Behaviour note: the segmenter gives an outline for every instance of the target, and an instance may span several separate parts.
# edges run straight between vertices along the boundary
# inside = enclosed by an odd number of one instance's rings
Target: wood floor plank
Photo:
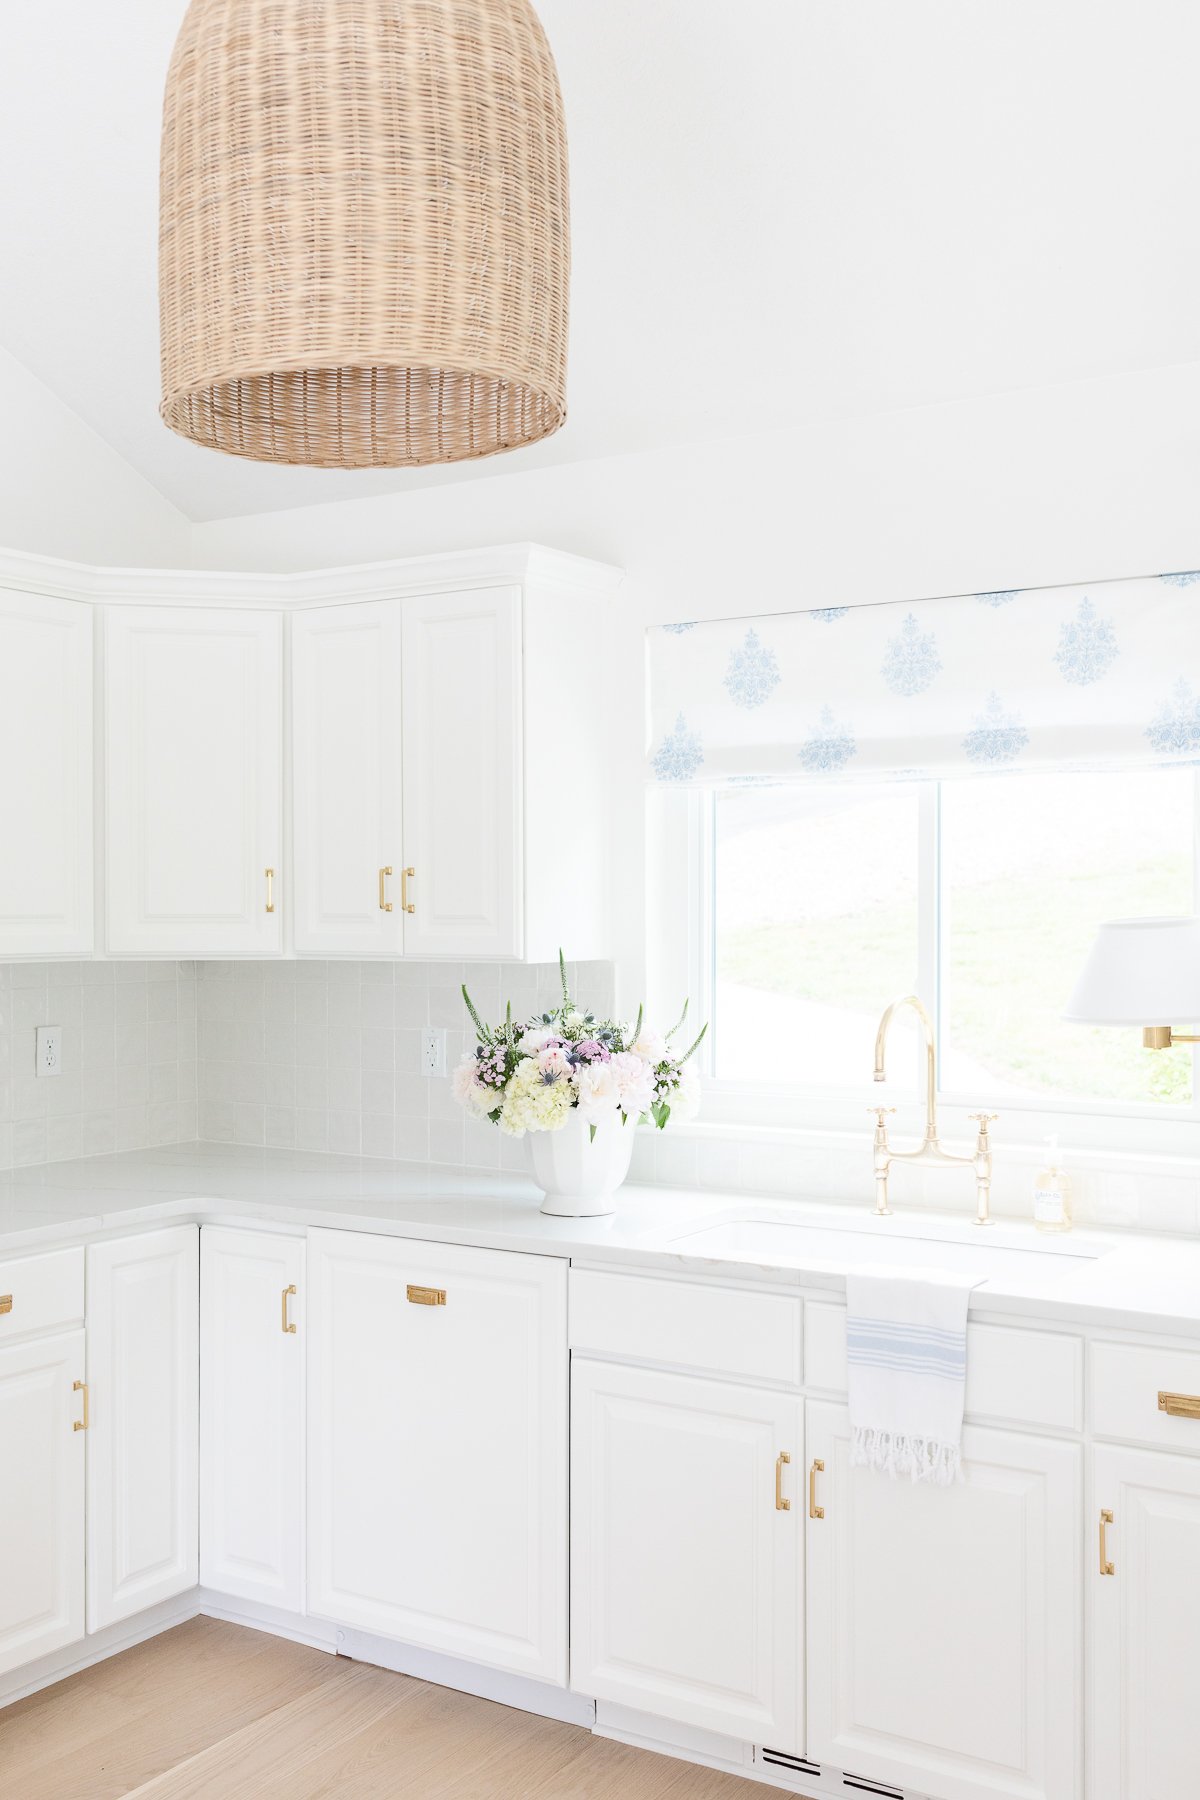
[[[4,1791],[28,1800],[685,1800],[762,1800],[762,1785],[592,1736],[584,1730],[217,1621],[198,1619],[0,1712],[0,1762]]]
[[[25,1800],[116,1800],[211,1744],[331,1679],[340,1679],[349,1666],[318,1650],[207,1619],[195,1619],[0,1712],[0,1768]]]

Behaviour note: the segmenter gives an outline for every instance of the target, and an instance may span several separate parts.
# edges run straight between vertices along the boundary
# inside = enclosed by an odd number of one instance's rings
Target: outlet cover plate
[[[56,1077],[61,1074],[61,1058],[62,1030],[60,1026],[43,1026],[36,1029],[36,1054],[35,1073],[38,1078]]]
[[[435,1028],[425,1028],[421,1034],[421,1071],[427,1078],[444,1077],[447,1071],[447,1034],[445,1029]]]

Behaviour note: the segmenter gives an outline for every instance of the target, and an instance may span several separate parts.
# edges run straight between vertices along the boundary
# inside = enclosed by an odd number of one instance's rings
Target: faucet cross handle
[[[886,1117],[896,1113],[897,1107],[869,1106],[867,1109],[868,1113],[874,1115],[877,1119],[878,1124],[882,1126]]]
[[[980,1113],[969,1115],[971,1121],[979,1123],[981,1136],[986,1136],[989,1126],[998,1119],[999,1114]]]

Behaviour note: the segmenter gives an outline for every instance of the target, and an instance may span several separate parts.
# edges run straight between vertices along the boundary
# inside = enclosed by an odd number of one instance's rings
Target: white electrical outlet
[[[427,1077],[445,1076],[447,1069],[447,1035],[445,1029],[429,1028],[421,1032],[421,1072]]]
[[[37,1077],[59,1076],[61,1072],[61,1044],[62,1032],[60,1026],[43,1026],[36,1029],[36,1058],[35,1073]]]

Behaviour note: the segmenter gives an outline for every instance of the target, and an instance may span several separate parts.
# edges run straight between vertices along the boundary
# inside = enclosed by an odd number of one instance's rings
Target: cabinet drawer
[[[84,1251],[81,1246],[0,1262],[0,1343],[36,1332],[83,1323],[84,1314]]]
[[[570,1337],[571,1349],[735,1378],[796,1387],[801,1381],[802,1302],[797,1296],[768,1291],[748,1291],[635,1275],[614,1275],[572,1269],[570,1281]]]
[[[966,1416],[974,1420],[1075,1432],[1082,1428],[1082,1343],[1076,1338],[1051,1333],[983,1324],[969,1324],[967,1338]],[[847,1391],[846,1308],[829,1304],[810,1304],[805,1312],[805,1375],[809,1386],[841,1396]]]
[[[1097,1342],[1091,1346],[1090,1380],[1092,1429],[1097,1435],[1172,1449],[1200,1451],[1200,1350]],[[1160,1394],[1166,1402],[1160,1407]]]

